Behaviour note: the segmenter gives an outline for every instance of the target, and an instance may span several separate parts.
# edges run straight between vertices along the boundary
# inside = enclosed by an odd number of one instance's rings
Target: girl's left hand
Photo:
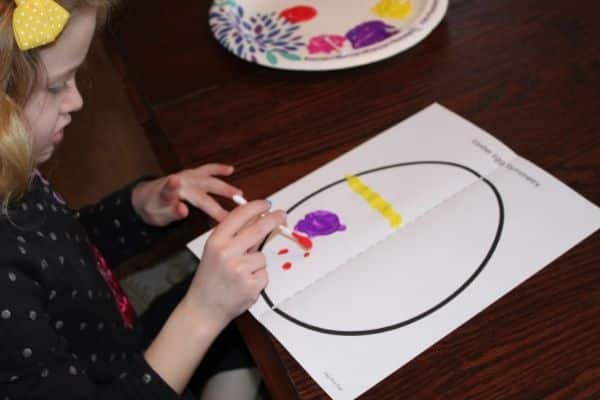
[[[194,169],[184,170],[159,179],[138,184],[132,191],[132,203],[135,210],[145,223],[155,226],[166,226],[172,222],[186,218],[189,214],[189,204],[204,211],[215,220],[220,221],[228,214],[211,195],[213,194],[228,198],[243,191],[214,176],[230,176],[234,170],[233,166],[218,164],[207,164]]]

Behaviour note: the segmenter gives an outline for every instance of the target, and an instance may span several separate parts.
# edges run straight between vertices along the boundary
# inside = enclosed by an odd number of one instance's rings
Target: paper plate
[[[390,57],[413,46],[425,38],[443,18],[448,6],[448,0],[352,0],[336,1],[242,0],[214,0],[209,13],[209,24],[216,39],[227,49],[242,59],[273,68],[293,70],[329,70],[347,68],[370,63]]]

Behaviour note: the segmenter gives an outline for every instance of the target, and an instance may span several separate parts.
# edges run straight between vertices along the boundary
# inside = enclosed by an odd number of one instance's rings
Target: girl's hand
[[[269,204],[265,201],[253,201],[235,209],[216,227],[206,243],[202,259],[184,301],[196,311],[202,321],[212,327],[222,328],[234,318],[249,308],[257,299],[261,291],[266,287],[268,281],[264,255],[254,250],[266,236],[286,219],[283,211],[268,212]]]
[[[242,191],[214,176],[230,176],[234,170],[233,166],[218,164],[208,164],[197,168],[186,170],[158,179],[138,184],[132,191],[132,203],[136,212],[147,224],[155,226],[165,226],[173,222],[187,217],[189,213],[189,204],[202,210],[217,221],[223,220],[227,213],[210,194],[214,194],[229,198]]]

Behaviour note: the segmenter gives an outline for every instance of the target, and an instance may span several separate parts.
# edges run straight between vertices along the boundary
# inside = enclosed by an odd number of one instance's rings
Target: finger
[[[185,203],[181,202],[175,202],[172,207],[163,209],[160,217],[158,217],[160,226],[164,226],[169,224],[175,221],[181,220],[185,218],[189,215],[189,207]]]
[[[242,274],[247,274],[247,279],[245,284],[248,289],[249,293],[253,294],[253,303],[257,300],[261,291],[268,285],[268,274],[266,268],[266,259],[263,253],[254,253],[244,256],[242,262],[243,267]]]
[[[189,210],[188,206],[184,203],[183,202],[179,202],[175,207],[175,214],[177,217],[177,219],[182,219],[186,218],[189,214]]]
[[[239,253],[246,252],[263,241],[266,236],[285,220],[285,213],[279,210],[266,214],[252,223],[244,227],[239,231],[231,245],[233,253]]]
[[[181,198],[193,204],[198,204],[199,209],[201,206],[201,202],[207,198],[211,198],[206,193],[216,194],[229,199],[235,195],[241,193],[241,190],[217,178],[210,177],[197,180],[192,179],[192,183],[188,185],[184,185],[183,190],[181,190]]]
[[[164,185],[161,190],[160,195],[161,199],[166,202],[171,202],[179,198],[178,192],[181,186],[181,179],[177,174],[168,176]]]
[[[268,273],[266,269],[267,268],[263,268],[258,270],[253,273],[255,287],[257,292],[259,292],[265,289],[268,284],[269,280]]]
[[[264,241],[262,241],[249,248],[248,251],[250,253],[258,251],[261,246],[263,242]]]
[[[210,164],[206,164],[196,169],[195,171],[204,173],[208,175],[227,176],[231,175],[234,171],[234,167],[231,165],[216,163],[212,163]]]
[[[263,244],[264,240],[260,240],[259,242],[252,246],[248,249],[247,250],[248,253],[252,253],[258,251],[258,250],[261,246]],[[244,227],[250,226],[252,224],[264,215],[264,214],[250,220]],[[274,231],[271,231],[271,233],[267,235],[267,237],[272,234],[273,234]],[[243,229],[242,227],[241,231]]]
[[[242,192],[240,189],[218,178],[210,177],[203,182],[202,189],[206,192],[215,194],[220,195],[224,197],[230,198],[234,195]]]
[[[230,212],[215,229],[212,236],[216,239],[221,240],[229,240],[245,225],[252,219],[266,212],[270,206],[266,201],[256,200],[245,205],[237,207]]]
[[[220,222],[227,216],[228,212],[224,209],[221,206],[218,202],[211,197],[207,195],[203,195],[200,199],[194,199],[194,201],[188,201],[197,208],[201,209],[207,214],[214,219]]]
[[[266,259],[263,253],[259,252],[250,253],[245,255],[241,258],[241,270],[245,276],[246,275],[251,276],[256,272],[266,267]]]

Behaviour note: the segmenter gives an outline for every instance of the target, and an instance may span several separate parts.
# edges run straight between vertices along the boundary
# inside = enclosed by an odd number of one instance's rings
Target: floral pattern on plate
[[[209,22],[219,42],[239,57],[248,61],[257,62],[257,57],[263,57],[272,65],[277,65],[279,56],[296,62],[301,59],[297,51],[304,46],[303,38],[295,32],[300,28],[298,23],[291,22],[275,12],[265,13],[258,13],[250,17],[246,16],[243,7],[230,0],[220,2],[215,10],[210,13]]]

